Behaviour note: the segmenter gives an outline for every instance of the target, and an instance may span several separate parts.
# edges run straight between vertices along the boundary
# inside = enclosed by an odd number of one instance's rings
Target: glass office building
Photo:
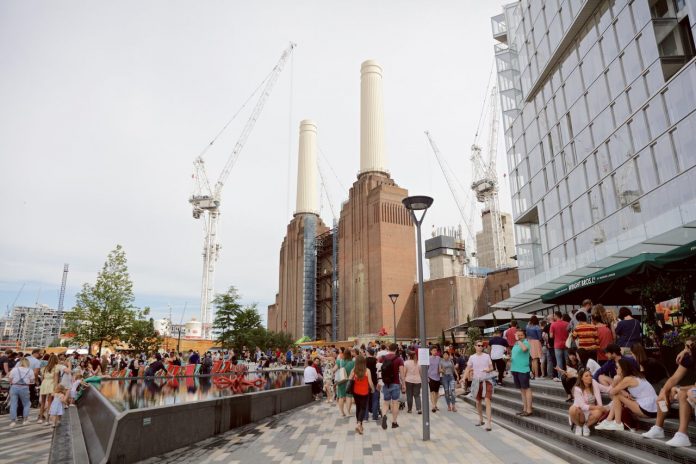
[[[520,0],[504,6],[504,12],[492,19],[495,53],[517,245],[520,284],[512,289],[510,298],[495,306],[531,310],[541,307],[538,296],[562,285],[643,252],[663,252],[696,239],[696,61],[693,35],[696,24],[696,0]]]

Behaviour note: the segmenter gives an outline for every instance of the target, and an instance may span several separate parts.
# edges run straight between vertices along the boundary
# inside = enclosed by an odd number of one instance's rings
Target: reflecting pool
[[[227,374],[207,376],[142,379],[106,379],[99,383],[93,385],[112,403],[117,410],[122,411],[160,406],[165,406],[226,397],[238,394],[299,386],[304,384],[302,373],[286,370],[253,372],[240,375],[232,374]]]

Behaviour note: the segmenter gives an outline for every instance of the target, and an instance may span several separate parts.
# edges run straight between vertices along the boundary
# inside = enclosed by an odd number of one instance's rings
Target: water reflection
[[[284,388],[303,385],[303,377],[301,373],[283,370],[238,375],[232,374],[196,377],[161,378],[143,379],[104,380],[99,384],[93,385],[120,411],[160,406],[164,406],[225,397],[237,394]]]

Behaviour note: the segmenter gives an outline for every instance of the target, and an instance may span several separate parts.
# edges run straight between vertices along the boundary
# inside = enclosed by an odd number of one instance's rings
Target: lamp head
[[[411,196],[403,199],[402,202],[404,206],[408,209],[413,211],[426,210],[431,206],[433,202],[433,198],[426,196]]]
[[[396,303],[397,299],[399,296],[399,294],[390,294],[388,295],[394,305]]]

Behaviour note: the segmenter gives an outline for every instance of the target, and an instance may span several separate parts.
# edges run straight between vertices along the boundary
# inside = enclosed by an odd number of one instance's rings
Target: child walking
[[[60,421],[64,411],[64,405],[66,401],[66,389],[63,385],[59,384],[55,386],[53,393],[53,400],[51,404],[49,412],[51,427],[55,427],[60,424]]]

